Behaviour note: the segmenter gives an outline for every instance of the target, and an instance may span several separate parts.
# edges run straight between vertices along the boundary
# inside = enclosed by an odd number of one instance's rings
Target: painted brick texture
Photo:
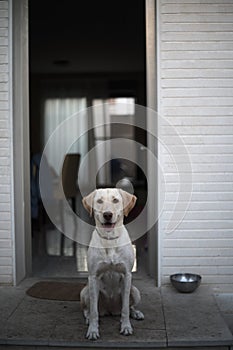
[[[12,242],[12,214],[11,210],[12,206],[11,199],[11,190],[12,186],[11,181],[11,130],[9,104],[9,29],[8,1],[0,1],[0,284],[12,284],[13,279]]]
[[[228,0],[160,0],[159,5],[160,35],[160,50],[159,54],[160,68],[160,113],[166,117],[182,138],[191,157],[193,177],[193,191],[189,208],[182,222],[176,230],[170,234],[163,233],[163,247],[162,276],[163,283],[168,283],[170,274],[181,271],[200,273],[203,277],[203,282],[211,284],[216,291],[233,292],[233,286],[233,178],[233,40],[233,2]],[[166,182],[166,197],[163,215],[161,221],[161,231],[169,219],[174,208],[179,188],[179,177],[176,170],[176,166],[168,154],[163,150],[160,155]],[[166,125],[161,125],[160,132],[167,136],[168,143],[172,144],[173,140]],[[182,165],[182,152],[178,156],[178,162]]]

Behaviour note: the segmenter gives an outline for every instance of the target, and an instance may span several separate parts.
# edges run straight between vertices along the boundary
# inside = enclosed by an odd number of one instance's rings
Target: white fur
[[[99,314],[102,316],[108,314],[117,315],[121,315],[121,324],[120,333],[126,335],[132,334],[133,330],[130,321],[130,316],[135,319],[140,320],[144,319],[143,314],[134,308],[140,302],[140,293],[137,288],[130,284],[132,277],[131,273],[134,262],[134,251],[127,231],[123,223],[123,219],[135,205],[136,197],[122,190],[116,189],[100,189],[93,192],[83,199],[83,205],[91,214],[94,213],[96,227],[93,233],[88,252],[88,268],[89,274],[87,286],[81,292],[80,299],[87,325],[89,325],[86,337],[91,340],[96,340],[99,336]],[[104,213],[112,213],[111,222],[106,228]]]

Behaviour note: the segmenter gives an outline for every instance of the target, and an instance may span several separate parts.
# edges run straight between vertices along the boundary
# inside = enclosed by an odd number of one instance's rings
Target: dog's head
[[[136,196],[129,193],[120,189],[112,188],[105,189],[99,189],[94,191],[87,196],[83,198],[83,204],[85,208],[92,216],[93,213],[96,222],[96,226],[102,230],[109,232],[113,231],[115,227],[123,226],[123,217],[128,215],[135,205],[136,201]]]

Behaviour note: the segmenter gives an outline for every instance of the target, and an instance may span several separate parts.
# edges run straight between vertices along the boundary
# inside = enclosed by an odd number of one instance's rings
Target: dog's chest
[[[107,248],[109,249],[104,249],[101,251],[101,255],[99,261],[99,266],[98,270],[99,274],[105,273],[107,271],[114,271],[120,273],[124,273],[125,271],[125,264],[121,262],[124,261],[122,254],[117,248]]]
[[[107,264],[111,265],[115,265],[115,264],[119,263],[120,259],[120,253],[117,248],[106,248],[108,249],[103,249],[102,253],[103,259],[103,261]]]

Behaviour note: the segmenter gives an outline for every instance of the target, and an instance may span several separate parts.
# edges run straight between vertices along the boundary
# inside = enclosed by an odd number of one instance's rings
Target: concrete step
[[[130,347],[120,347],[122,346],[115,347],[107,346],[89,347],[87,348],[83,346],[82,345],[73,347],[55,346],[40,346],[10,345],[0,345],[0,349],[3,350],[72,350],[82,350],[86,349],[91,350],[101,349],[122,350],[126,350],[130,349],[135,350],[145,349],[142,347],[136,347],[138,346]],[[216,347],[171,347],[167,348],[166,346],[166,350],[233,350],[233,348],[232,347],[224,346]],[[155,348],[153,347],[149,349],[165,349],[165,348],[164,347],[160,348]]]
[[[80,302],[71,302],[44,300],[32,298],[25,294],[26,289],[31,286],[32,282],[28,281],[16,288],[0,288],[0,349],[20,349],[36,350],[57,349],[63,350],[67,349],[94,349],[98,348],[127,349],[187,349],[211,350],[209,349],[228,350],[233,344],[232,335],[220,313],[211,291],[208,287],[200,286],[198,290],[191,294],[180,294],[171,287],[155,288],[153,283],[143,280],[134,281],[142,295],[141,309],[145,315],[145,321],[138,321],[132,320],[134,335],[126,337],[119,334],[119,317],[104,317],[100,319],[100,330],[101,338],[94,342],[86,340],[85,336],[87,329],[81,311]]]
[[[164,309],[164,315],[166,324],[167,342],[167,347],[179,347],[186,348],[191,346],[200,348],[203,347],[220,347],[230,347],[233,343],[233,337],[220,312],[213,294],[210,288],[206,286],[200,286],[194,293],[188,294],[179,293],[169,287],[162,287],[162,301]]]

